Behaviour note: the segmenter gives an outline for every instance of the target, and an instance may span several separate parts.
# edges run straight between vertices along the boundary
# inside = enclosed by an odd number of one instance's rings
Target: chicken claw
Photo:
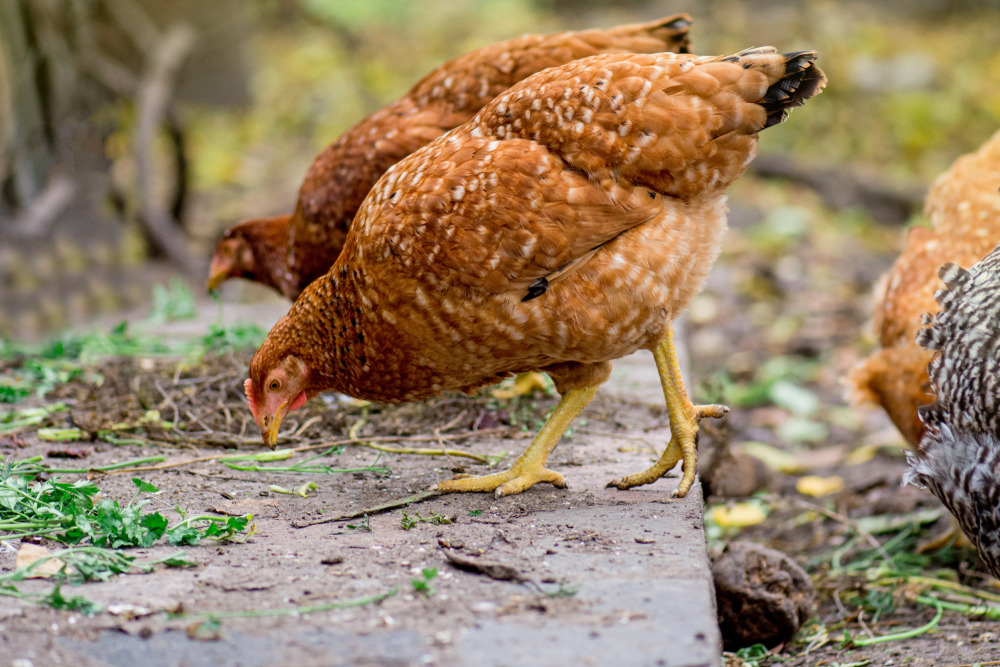
[[[540,482],[548,482],[559,488],[566,488],[567,484],[562,475],[544,467],[548,457],[571,422],[592,399],[597,390],[597,386],[567,391],[531,444],[509,470],[484,476],[456,479],[439,482],[435,488],[442,493],[463,492],[493,492],[497,498],[520,493]]]
[[[607,488],[616,488],[623,490],[655,482],[675,466],[678,461],[683,460],[683,477],[671,497],[685,497],[695,479],[697,458],[698,423],[703,418],[721,418],[728,412],[728,408],[721,405],[694,406],[687,396],[678,364],[673,338],[672,326],[668,325],[666,335],[653,352],[664,393],[671,429],[671,439],[664,452],[654,465],[644,471],[613,480],[607,484]]]

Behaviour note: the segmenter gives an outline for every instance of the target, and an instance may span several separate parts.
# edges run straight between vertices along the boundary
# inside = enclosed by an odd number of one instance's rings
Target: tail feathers
[[[823,90],[827,81],[826,76],[814,63],[818,56],[817,51],[804,51],[780,54],[772,47],[754,47],[730,56],[719,58],[721,62],[740,63],[744,69],[757,69],[769,75],[780,66],[781,76],[767,88],[764,96],[757,102],[764,107],[767,113],[765,128],[781,123],[786,119],[790,109],[802,105]]]
[[[691,17],[685,13],[654,22],[649,31],[652,36],[662,39],[665,43],[677,45],[676,52],[682,54],[690,54],[690,28],[692,24]]]
[[[760,103],[767,111],[767,120],[765,128],[781,123],[787,118],[790,109],[800,106],[820,92],[825,87],[827,80],[825,75],[814,63],[819,54],[814,50],[783,54],[785,70],[783,77],[769,87]]]

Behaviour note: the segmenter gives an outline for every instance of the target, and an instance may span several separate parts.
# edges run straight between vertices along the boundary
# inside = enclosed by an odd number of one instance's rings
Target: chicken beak
[[[268,446],[270,450],[274,450],[278,440],[280,425],[287,411],[288,402],[286,399],[279,407],[275,413],[271,424],[266,430],[262,427],[262,432],[264,443]]]
[[[210,267],[210,275],[206,285],[209,291],[215,290],[223,282],[230,277],[231,263],[217,255],[213,257]]]

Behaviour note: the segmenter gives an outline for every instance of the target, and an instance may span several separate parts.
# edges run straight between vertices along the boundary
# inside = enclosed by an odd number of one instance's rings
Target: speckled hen
[[[619,26],[611,29],[524,36],[482,48],[443,64],[419,81],[406,95],[352,127],[318,156],[310,168],[301,187],[295,214],[243,222],[228,229],[217,245],[210,270],[209,290],[230,278],[241,277],[265,284],[294,300],[309,283],[327,272],[341,251],[351,222],[369,190],[389,167],[442,134],[470,120],[487,103],[514,84],[539,71],[600,53],[625,53],[688,52],[690,17],[680,14],[652,22]]]
[[[311,284],[274,328],[252,361],[246,387],[251,409],[268,445],[274,446],[282,417],[314,395],[328,389],[379,402],[417,401],[449,390],[473,391],[517,372],[541,370],[550,374],[563,398],[525,453],[505,473],[439,482],[441,491],[495,491],[498,496],[521,492],[541,480],[564,488],[563,476],[543,466],[562,433],[610,374],[611,361],[642,348],[653,351],[666,399],[672,434],[663,456],[648,470],[611,482],[620,489],[654,482],[683,459],[684,473],[677,491],[682,497],[694,482],[699,419],[724,415],[725,407],[692,405],[684,391],[673,344],[671,322],[701,288],[720,249],[726,225],[725,191],[757,153],[758,131],[783,121],[788,111],[818,93],[826,82],[812,51],[782,55],[766,46],[723,58],[670,54],[596,56],[538,73],[498,97],[469,122],[429,144],[388,171],[363,203],[339,258],[327,275]]]
[[[975,152],[961,157],[934,182],[927,196],[925,209],[933,228],[915,227],[909,231],[905,249],[876,288],[875,328],[880,348],[850,373],[848,380],[854,402],[871,401],[882,406],[908,442],[915,445],[921,441],[925,427],[918,415],[918,408],[933,401],[926,368],[932,354],[916,344],[915,337],[921,326],[921,315],[938,309],[933,297],[940,284],[937,275],[938,268],[947,262],[967,267],[982,259],[1000,240],[1000,131]]]
[[[934,355],[927,369],[937,401],[918,410],[927,429],[915,453],[907,454],[911,469],[908,480],[928,488],[947,506],[994,576],[1000,577],[1000,251],[1000,247],[967,271],[951,263],[941,268],[940,277],[947,287],[934,294],[941,311],[924,319],[931,325],[918,333],[917,342]]]

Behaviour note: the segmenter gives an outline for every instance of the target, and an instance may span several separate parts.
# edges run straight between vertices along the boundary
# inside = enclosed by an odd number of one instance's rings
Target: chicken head
[[[310,374],[308,366],[293,354],[284,358],[281,363],[269,370],[264,377],[254,377],[254,373],[244,383],[247,399],[256,422],[260,428],[265,444],[273,450],[277,442],[280,425],[284,417],[289,413],[303,406],[309,397],[309,382]]]

